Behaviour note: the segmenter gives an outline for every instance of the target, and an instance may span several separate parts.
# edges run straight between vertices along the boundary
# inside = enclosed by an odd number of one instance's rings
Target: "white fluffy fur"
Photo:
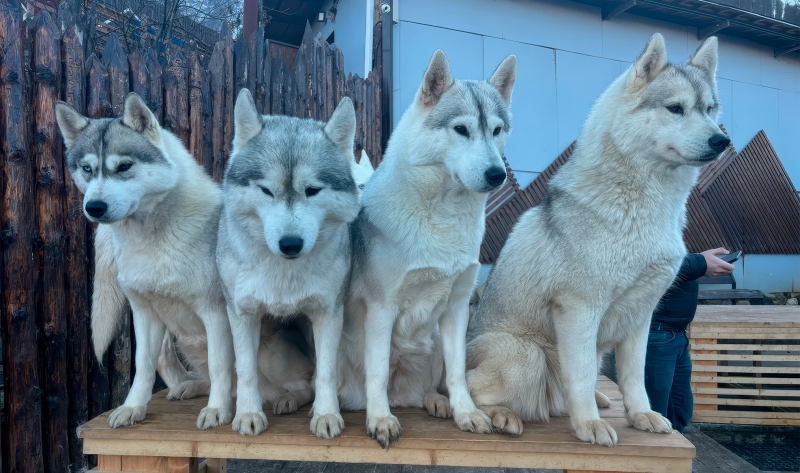
[[[484,208],[488,194],[482,173],[491,166],[503,166],[501,158],[508,130],[491,135],[503,120],[489,112],[483,130],[466,85],[453,82],[444,53],[435,52],[413,105],[405,112],[393,134],[384,160],[368,183],[362,198],[363,211],[354,225],[354,263],[350,291],[346,300],[344,331],[340,351],[339,390],[342,409],[367,409],[367,433],[386,448],[399,437],[401,426],[389,407],[424,405],[433,416],[453,417],[460,430],[488,433],[492,431],[488,417],[476,408],[467,390],[464,376],[465,336],[468,319],[468,302],[479,264],[477,257],[484,230]],[[441,101],[447,100],[453,113],[446,125],[433,130],[425,120]],[[497,75],[514,76],[517,64],[512,56],[502,64]],[[454,131],[453,125],[467,126],[479,139],[467,139]],[[448,399],[437,392],[446,364]],[[503,80],[502,96],[510,99],[513,80]],[[458,91],[447,95],[452,86]]]
[[[670,422],[651,409],[644,386],[645,353],[652,311],[672,281],[686,252],[682,236],[685,219],[685,203],[700,167],[717,156],[709,148],[709,137],[722,133],[715,121],[718,110],[713,70],[716,66],[716,37],[705,42],[688,64],[702,70],[667,65],[663,37],[655,35],[637,61],[599,97],[586,121],[572,157],[550,181],[547,197],[539,206],[526,212],[514,227],[490,276],[470,328],[467,380],[476,403],[492,416],[495,427],[513,434],[522,432],[522,421],[545,421],[551,416],[570,415],[574,434],[584,441],[612,446],[618,438],[610,424],[598,416],[597,404],[608,403],[595,395],[598,353],[615,346],[619,377],[627,421],[636,429],[670,433]],[[683,106],[684,113],[677,113],[676,104]]]

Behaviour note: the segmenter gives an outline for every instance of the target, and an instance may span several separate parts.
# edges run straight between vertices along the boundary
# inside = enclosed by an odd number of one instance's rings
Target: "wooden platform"
[[[721,306],[698,306],[696,316],[689,329],[690,347],[693,364],[692,381],[695,408],[693,422],[777,425],[800,425],[800,306]]]
[[[99,471],[113,471],[163,473],[191,473],[204,469],[196,458],[210,458],[208,472],[223,470],[227,458],[336,462],[563,469],[570,472],[627,472],[690,473],[695,447],[680,434],[653,434],[626,427],[620,393],[615,384],[603,377],[598,387],[612,399],[612,408],[601,410],[601,416],[609,421],[619,434],[619,444],[611,448],[581,442],[570,434],[569,418],[555,418],[548,424],[526,424],[524,434],[516,438],[503,434],[483,435],[461,432],[448,420],[433,418],[420,409],[393,409],[403,427],[402,438],[387,451],[382,450],[365,432],[365,414],[361,412],[343,412],[346,428],[339,438],[327,440],[314,437],[309,430],[308,407],[291,416],[268,416],[270,425],[267,431],[255,437],[242,436],[226,426],[206,431],[198,431],[194,421],[207,399],[202,398],[186,401],[166,401],[164,391],[155,395],[144,421],[132,427],[112,429],[107,424],[108,412],[83,425],[79,434],[84,441],[84,453],[98,455]]]

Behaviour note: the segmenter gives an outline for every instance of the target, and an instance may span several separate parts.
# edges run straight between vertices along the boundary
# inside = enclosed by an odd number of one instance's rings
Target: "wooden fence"
[[[184,49],[173,47],[162,60],[151,50],[126,55],[117,36],[109,35],[101,55],[85,55],[82,40],[73,25],[56,22],[46,10],[25,22],[19,1],[0,0],[0,187],[3,197],[0,206],[0,313],[4,369],[6,426],[2,434],[3,469],[14,472],[82,472],[91,466],[75,430],[88,419],[122,403],[128,391],[134,371],[132,325],[129,319],[101,366],[91,353],[89,325],[93,257],[92,228],[82,214],[82,197],[69,177],[54,114],[54,101],[63,100],[91,118],[120,116],[125,95],[131,90],[140,94],[164,126],[178,135],[214,179],[221,181],[233,134],[233,105],[240,88],[250,88],[260,112],[326,120],[344,95],[353,98],[357,116],[356,150],[365,149],[376,166],[382,157],[380,69],[373,70],[366,79],[344,74],[342,51],[307,31],[299,49],[269,44],[260,28],[249,42],[232,40],[226,29],[208,58],[190,44]]]

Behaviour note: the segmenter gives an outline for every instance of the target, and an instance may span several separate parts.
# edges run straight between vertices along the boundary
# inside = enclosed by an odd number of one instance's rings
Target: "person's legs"
[[[673,332],[650,332],[648,340],[645,368],[645,387],[653,410],[668,418],[672,423],[672,419],[668,415],[668,409],[677,357],[680,353],[676,351],[674,344],[677,334]]]
[[[670,411],[667,417],[672,423],[674,429],[682,433],[685,427],[690,423],[693,413],[693,396],[690,383],[692,367],[689,350],[689,343],[684,331],[676,334],[676,338],[673,345],[675,353],[678,354],[675,366],[670,397]]]

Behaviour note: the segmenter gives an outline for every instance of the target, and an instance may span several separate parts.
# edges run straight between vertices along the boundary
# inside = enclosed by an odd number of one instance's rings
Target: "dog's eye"
[[[498,136],[500,133],[502,129],[503,128],[499,126],[494,129],[493,134],[494,136]]]
[[[359,187],[358,188],[361,190],[363,190],[365,188],[365,184],[361,184],[357,186]]]
[[[128,163],[123,163],[118,166],[117,165],[116,172],[119,173],[124,172],[128,170],[132,167],[132,163],[126,162]]]
[[[273,193],[268,189],[264,187],[260,187],[263,193],[271,197],[274,197]]]
[[[671,105],[666,107],[671,113],[683,115],[683,107],[680,105]]]
[[[92,173],[92,169],[90,166],[86,165],[87,166],[82,166],[82,169],[85,173],[90,174]]]
[[[320,192],[320,188],[313,187],[309,187],[305,189],[305,194],[308,198],[309,197],[316,195]]]
[[[707,112],[709,115],[712,111],[714,107],[712,106],[708,106],[707,108]]]
[[[466,127],[461,125],[459,125],[454,127],[454,130],[459,134],[466,137],[469,137],[469,133]]]

